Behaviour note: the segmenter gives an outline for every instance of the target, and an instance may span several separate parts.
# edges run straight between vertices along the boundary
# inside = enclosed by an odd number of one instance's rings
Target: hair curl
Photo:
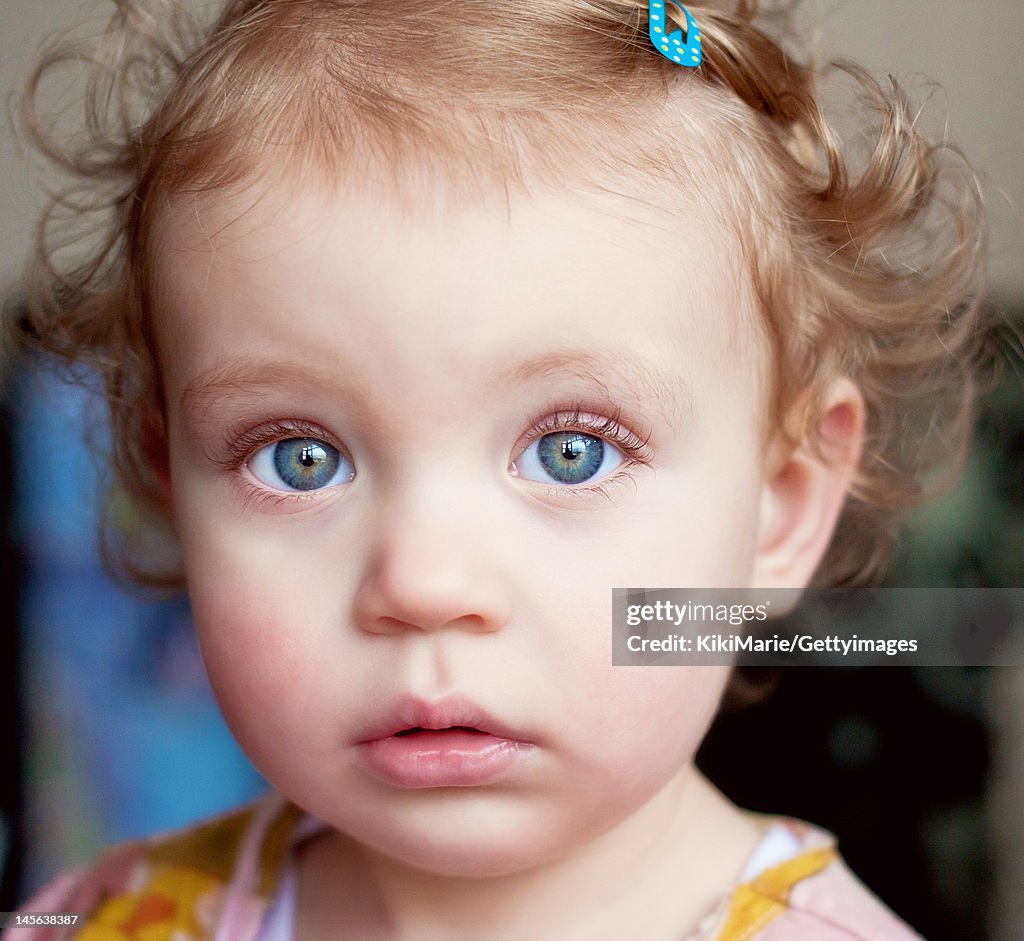
[[[98,371],[111,412],[115,479],[142,518],[167,521],[169,514],[153,466],[164,437],[161,381],[151,328],[146,249],[155,214],[169,194],[229,185],[255,176],[268,150],[355,177],[370,165],[412,178],[426,170],[466,193],[522,182],[527,165],[554,182],[637,173],[664,191],[693,192],[693,173],[708,162],[685,158],[714,147],[713,171],[728,189],[774,362],[768,413],[794,444],[815,427],[821,392],[833,377],[846,374],[860,387],[867,405],[866,447],[833,542],[815,577],[815,584],[864,583],[882,570],[898,515],[952,478],[965,456],[973,421],[977,366],[987,335],[982,303],[986,229],[979,181],[955,146],[926,140],[896,80],[881,85],[853,63],[804,64],[787,50],[790,4],[769,12],[753,2],[687,4],[702,29],[704,62],[699,69],[681,69],[656,54],[647,37],[647,6],[642,0],[467,0],[426,4],[397,0],[230,0],[214,24],[197,22],[186,0],[119,0],[108,30],[96,43],[58,45],[44,54],[23,95],[24,124],[40,151],[74,178],[41,221],[23,331],[35,345]],[[84,137],[70,146],[44,128],[35,105],[43,78],[66,63],[89,65]],[[869,151],[858,159],[823,113],[819,88],[829,72],[852,79],[860,94],[860,137]],[[98,221],[103,235],[80,264],[60,264],[52,233],[68,233],[68,217]],[[160,573],[139,556],[136,539],[120,540],[119,567],[139,581],[174,583],[181,573],[173,566]],[[711,104],[694,119],[683,105],[697,100]]]

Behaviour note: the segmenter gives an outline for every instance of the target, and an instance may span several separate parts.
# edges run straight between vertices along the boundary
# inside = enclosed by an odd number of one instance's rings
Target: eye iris
[[[565,483],[579,483],[592,477],[601,466],[604,455],[604,446],[600,438],[578,432],[560,432],[546,435],[540,441],[538,447],[538,457],[544,468],[559,481]]]
[[[327,443],[313,439],[297,438],[278,442],[274,449],[273,458],[275,468],[283,481],[290,487],[300,490],[311,490],[325,486],[336,474],[340,461],[339,452]]]

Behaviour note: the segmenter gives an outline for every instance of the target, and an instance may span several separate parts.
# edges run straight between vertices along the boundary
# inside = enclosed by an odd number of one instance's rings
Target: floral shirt
[[[40,913],[81,913],[75,926],[17,926],[10,922],[0,941],[250,941],[292,941],[290,921],[279,916],[294,900],[283,898],[294,891],[290,859],[290,848],[316,822],[274,791],[252,804],[189,828],[114,847],[89,864],[59,875],[24,904],[22,911]],[[767,840],[751,859],[738,884],[704,920],[695,934],[679,941],[921,941],[920,937],[894,916],[850,872],[839,857],[832,834],[796,820],[777,818],[773,823],[774,850]]]

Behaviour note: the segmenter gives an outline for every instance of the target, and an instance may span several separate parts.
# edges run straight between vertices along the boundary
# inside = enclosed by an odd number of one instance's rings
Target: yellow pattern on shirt
[[[809,850],[764,871],[752,880],[737,887],[732,895],[724,923],[714,941],[747,941],[776,917],[786,910],[790,891],[796,883],[820,871],[838,857],[834,847],[823,847]]]

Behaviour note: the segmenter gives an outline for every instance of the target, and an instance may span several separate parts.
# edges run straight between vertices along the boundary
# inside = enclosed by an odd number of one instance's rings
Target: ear
[[[859,463],[864,437],[865,408],[862,395],[852,381],[843,377],[833,384],[826,395],[822,415],[816,430],[824,460],[812,454],[804,440],[789,454],[775,454],[767,469],[761,495],[758,547],[753,576],[755,587],[803,589],[809,582],[828,546],[854,474]]]

